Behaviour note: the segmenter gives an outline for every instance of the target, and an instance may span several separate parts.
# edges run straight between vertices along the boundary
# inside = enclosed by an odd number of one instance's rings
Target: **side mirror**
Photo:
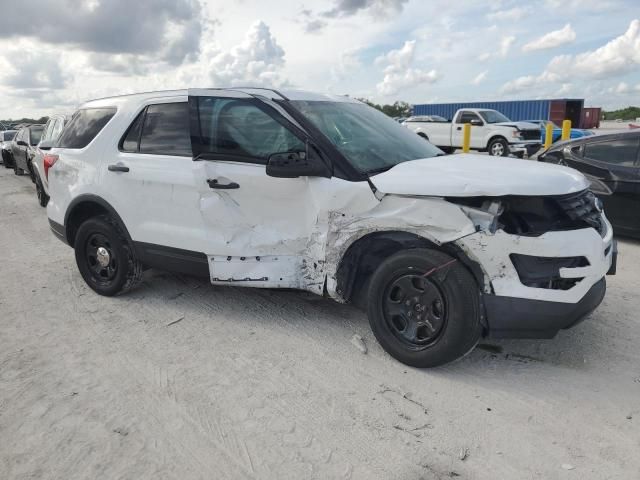
[[[483,126],[484,124],[481,120],[477,119],[471,119],[469,123],[473,126]]]
[[[43,140],[45,141],[41,141],[38,145],[38,148],[41,150],[49,150],[53,147],[55,142],[52,140]]]
[[[307,152],[285,152],[272,154],[269,158],[266,168],[267,175],[279,178],[296,178],[302,176],[310,176],[331,178],[331,172],[325,163],[316,152],[314,148],[308,145]]]
[[[22,146],[28,146],[28,144],[23,140],[19,140],[15,143],[17,143],[17,145]]]

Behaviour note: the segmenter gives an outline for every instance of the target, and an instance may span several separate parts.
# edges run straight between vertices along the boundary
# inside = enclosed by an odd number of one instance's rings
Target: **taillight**
[[[43,159],[44,171],[45,176],[48,182],[48,177],[49,169],[55,164],[59,157],[58,155],[52,154],[45,154]]]

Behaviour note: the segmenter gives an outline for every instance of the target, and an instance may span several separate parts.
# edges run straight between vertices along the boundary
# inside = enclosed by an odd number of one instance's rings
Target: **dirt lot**
[[[384,353],[372,337],[364,313],[304,293],[211,287],[206,282],[156,271],[146,272],[142,287],[121,298],[101,298],[86,287],[76,269],[73,253],[49,232],[45,211],[38,206],[30,179],[0,169],[0,479],[220,479],[224,478],[483,479],[640,479],[640,297],[640,243],[621,242],[619,276],[609,278],[609,291],[602,306],[584,323],[550,341],[487,341],[463,360],[435,371],[407,368]],[[354,334],[362,335],[369,351],[365,355],[350,342]]]

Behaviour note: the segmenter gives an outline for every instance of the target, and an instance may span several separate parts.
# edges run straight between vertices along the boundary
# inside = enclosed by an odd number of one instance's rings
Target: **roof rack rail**
[[[244,89],[249,90],[261,90],[270,91],[280,96],[283,100],[287,101],[291,100],[279,91],[275,89],[271,88],[263,87],[239,86],[237,87],[226,88],[226,89],[231,90],[240,90]]]

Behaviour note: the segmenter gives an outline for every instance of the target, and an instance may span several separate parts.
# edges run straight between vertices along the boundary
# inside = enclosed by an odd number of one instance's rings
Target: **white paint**
[[[610,268],[612,257],[611,248],[606,256],[604,251],[611,245],[613,234],[611,226],[603,213],[602,217],[606,224],[606,232],[603,238],[593,228],[559,232],[549,232],[537,237],[510,235],[501,230],[492,235],[485,232],[479,232],[456,241],[473,258],[481,264],[490,281],[496,295],[558,302],[577,303],[597,281],[601,279]],[[562,278],[575,278],[584,277],[584,279],[568,290],[554,290],[528,287],[520,283],[517,272],[509,258],[511,253],[547,257],[585,256],[590,266],[577,268],[562,268],[559,273]]]
[[[581,173],[573,169],[556,165],[517,159],[473,154],[457,154],[402,163],[385,172],[372,177],[372,182],[381,192],[404,195],[449,196],[458,197],[519,195],[559,195],[577,192],[589,187],[589,183]]]

